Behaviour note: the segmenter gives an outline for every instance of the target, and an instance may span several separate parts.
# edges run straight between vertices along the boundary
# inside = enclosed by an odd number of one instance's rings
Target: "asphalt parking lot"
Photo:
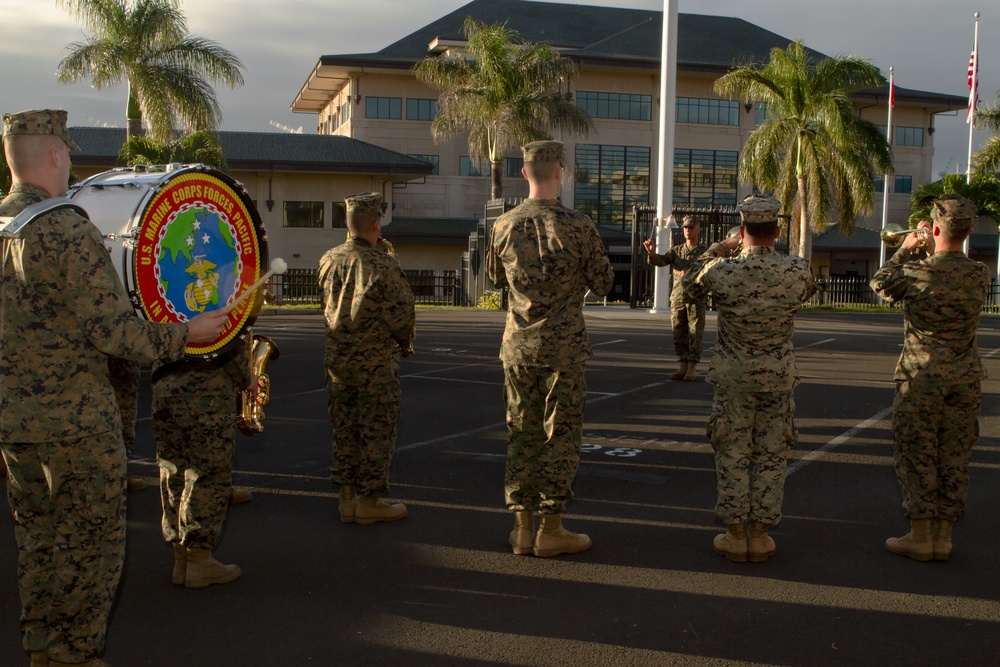
[[[885,552],[884,538],[907,531],[891,462],[892,374],[902,341],[901,314],[801,313],[794,338],[802,383],[795,394],[800,440],[790,459],[783,523],[773,531],[779,554],[764,564],[734,564],[713,554],[715,465],[704,432],[713,390],[706,382],[669,382],[674,367],[668,317],[616,306],[587,308],[587,320],[595,355],[589,364],[583,461],[565,524],[595,540],[591,552],[552,559],[513,556],[505,543],[512,521],[502,504],[502,481],[506,437],[498,355],[504,313],[418,310],[417,354],[402,362],[403,415],[391,480],[391,496],[407,503],[410,515],[400,523],[363,526],[340,524],[329,476],[330,440],[322,362],[323,320],[317,312],[263,315],[255,329],[277,341],[282,354],[268,366],[273,388],[263,434],[238,442],[236,482],[254,489],[253,502],[232,508],[217,557],[241,565],[244,575],[232,584],[194,591],[170,585],[171,552],[159,535],[159,497],[153,488],[130,495],[126,572],[110,629],[106,658],[114,667],[150,666],[421,665],[470,666],[601,665],[850,665],[1000,665],[1000,535],[994,522],[1000,498],[1000,318],[984,316],[978,342],[991,378],[985,382],[980,441],[974,454],[967,519],[955,528],[955,551],[949,563],[918,563]],[[6,507],[0,519],[0,664],[28,664],[20,648],[13,531]],[[156,477],[147,388],[144,384],[132,475]],[[710,313],[705,343],[708,358],[715,339],[715,316]]]

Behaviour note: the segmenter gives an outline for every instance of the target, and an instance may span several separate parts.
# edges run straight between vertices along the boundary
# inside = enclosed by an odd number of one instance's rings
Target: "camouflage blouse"
[[[881,297],[892,302],[902,301],[904,314],[904,347],[894,375],[896,380],[918,380],[935,384],[954,384],[978,381],[987,376],[978,356],[976,333],[981,312],[992,278],[991,272],[986,265],[968,258],[962,251],[939,251],[922,260],[910,261],[910,249],[900,249],[876,273],[870,282],[872,289]]]
[[[561,368],[583,362],[592,354],[583,316],[583,300],[588,288],[595,294],[603,296],[612,289],[614,274],[602,240],[590,218],[564,206],[556,200],[530,199],[499,217],[493,227],[486,257],[487,274],[498,287],[510,287],[510,303],[500,356],[505,364]]]
[[[326,353],[325,362],[328,376],[337,383],[356,386],[364,386],[389,382],[397,379],[401,346],[413,338],[415,325],[414,296],[396,259],[360,238],[353,238],[326,252],[319,262],[319,285],[323,292],[326,327]]]
[[[770,246],[747,246],[738,257],[730,258],[721,244],[713,244],[701,259],[703,265],[687,272],[683,280],[683,288],[692,298],[705,298],[711,291],[718,314],[718,337],[707,379],[713,384],[733,391],[750,392],[766,392],[789,391],[799,383],[793,350],[794,318],[801,305],[817,290],[808,262],[801,258],[780,255]]]
[[[673,302],[704,303],[704,300],[696,301],[689,299],[682,286],[682,279],[685,272],[708,250],[704,244],[699,242],[694,248],[690,247],[685,243],[672,246],[665,254],[650,253],[647,258],[650,265],[656,267],[673,266],[673,285],[669,299]]]
[[[108,370],[107,356],[116,356],[145,365],[159,358],[182,358],[187,335],[187,325],[150,323],[137,317],[105,248],[102,233],[89,221],[70,209],[57,209],[30,223],[17,238],[3,238],[0,274],[0,350],[0,436],[5,442],[18,443],[64,441],[121,429],[121,421]],[[39,186],[15,182],[10,193],[0,204],[0,216],[14,216],[29,205],[49,198],[49,194]]]

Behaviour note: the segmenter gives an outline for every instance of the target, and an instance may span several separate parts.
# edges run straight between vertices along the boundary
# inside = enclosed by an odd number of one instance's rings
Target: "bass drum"
[[[223,172],[206,166],[175,164],[148,168],[118,169],[93,176],[75,184],[67,195],[84,208],[104,236],[115,265],[133,305],[148,321],[184,323],[201,312],[223,309],[267,271],[268,262],[266,237],[258,211],[243,186]],[[219,337],[209,343],[186,346],[185,351],[190,356],[211,358],[242,342],[263,304],[263,289],[245,301],[228,314],[229,320]]]

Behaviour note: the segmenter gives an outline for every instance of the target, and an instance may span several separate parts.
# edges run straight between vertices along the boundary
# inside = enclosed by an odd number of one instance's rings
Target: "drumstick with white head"
[[[227,314],[237,307],[240,303],[253,293],[270,279],[274,275],[283,275],[287,270],[287,263],[281,258],[274,258],[270,264],[270,270],[254,283],[245,291],[241,294],[230,304],[219,311],[223,314]]]

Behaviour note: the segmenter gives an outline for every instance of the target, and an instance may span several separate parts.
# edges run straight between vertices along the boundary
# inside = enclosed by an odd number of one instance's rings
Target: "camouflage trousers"
[[[167,399],[154,399],[153,424],[160,475],[160,491],[163,510],[161,525],[164,540],[191,548],[213,549],[217,546],[228,511],[235,447],[236,421],[236,395],[207,394],[190,398],[171,396]]]
[[[586,388],[584,366],[580,364],[562,369],[513,365],[505,365],[504,395],[509,436],[505,480],[505,500],[507,508],[514,511],[525,510],[537,511],[541,514],[561,514],[573,496],[572,485],[579,467]]]
[[[376,384],[366,387],[346,385],[328,381],[329,403],[329,415],[333,431],[333,456],[331,478],[335,486],[352,485],[360,496],[383,497],[388,494],[389,471],[395,447],[400,414],[400,388],[398,379],[393,382]]]
[[[903,497],[903,508],[910,519],[937,518],[955,522],[964,516],[969,480],[968,464],[979,435],[978,417],[981,403],[981,387],[979,382],[938,386],[929,386],[916,382],[897,382],[893,408],[894,462]]]
[[[696,363],[700,361],[702,353],[703,335],[705,324],[705,304],[672,299],[670,303],[671,313],[671,325],[675,352],[679,361]]]
[[[140,377],[140,368],[138,364],[110,356],[107,361],[110,378],[115,394],[122,422],[124,445],[127,453],[131,453],[134,449],[135,439],[135,424],[137,416],[137,406]]]
[[[88,661],[103,652],[109,616],[122,571],[125,551],[125,495],[126,457],[119,432],[110,432],[69,441],[0,445],[9,470],[8,497],[13,513],[18,551],[18,579],[22,608],[20,625],[25,651],[45,653],[51,660],[70,663]],[[3,661],[10,664],[12,655]]]
[[[707,433],[715,454],[717,478],[717,518],[726,525],[748,521],[776,525],[780,522],[788,451],[797,442],[797,431],[794,421],[794,400],[792,392],[734,392],[717,387]]]

